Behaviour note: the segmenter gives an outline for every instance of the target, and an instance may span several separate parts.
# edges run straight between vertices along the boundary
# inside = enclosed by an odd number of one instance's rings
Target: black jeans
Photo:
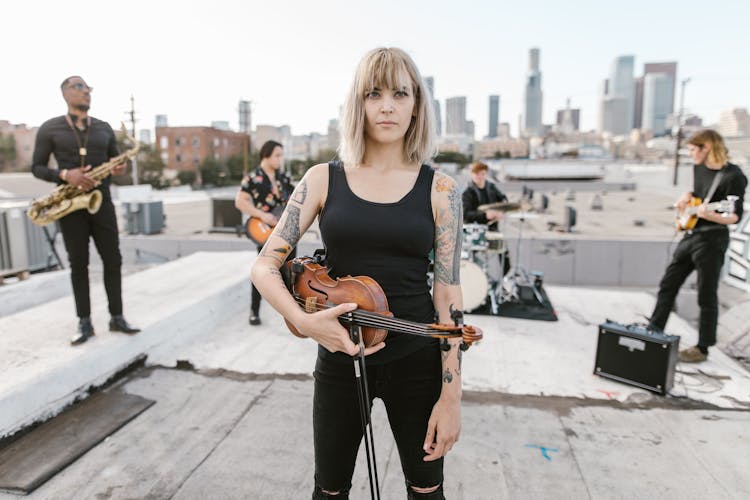
[[[90,215],[85,209],[72,212],[59,220],[60,225],[71,269],[71,278],[78,318],[90,316],[90,298],[88,269],[89,259],[89,239],[92,238],[103,263],[104,284],[108,299],[110,315],[122,315],[121,278],[121,266],[122,260],[119,248],[119,237],[115,209],[110,199],[105,197],[98,212]]]
[[[725,253],[729,243],[729,232],[725,229],[707,231],[686,234],[678,245],[661,281],[655,308],[650,319],[651,325],[663,330],[673,307],[678,291],[692,270],[697,270],[698,303],[700,309],[698,346],[707,347],[716,344],[716,332],[718,317],[718,286]]]
[[[426,454],[422,448],[427,430],[428,420],[442,389],[440,349],[438,345],[431,345],[408,356],[386,364],[366,367],[371,405],[374,397],[382,398],[399,453],[409,498],[429,498],[442,499],[443,458],[430,462],[422,461]],[[357,390],[353,363],[342,364],[323,359],[319,355],[314,373],[315,383],[313,410],[316,491],[312,498],[327,498],[320,490],[342,493],[330,498],[347,499],[362,434]],[[415,494],[409,486],[427,488],[442,485],[435,493],[424,495]],[[378,450],[378,443],[373,443],[377,453],[384,451],[382,445]]]
[[[252,289],[251,292],[251,314],[255,316],[259,316],[259,311],[261,300],[261,294],[257,289],[254,284],[251,284]],[[285,261],[293,260],[296,256],[296,248],[294,248]],[[258,245],[257,250],[259,255],[263,247],[262,245]]]

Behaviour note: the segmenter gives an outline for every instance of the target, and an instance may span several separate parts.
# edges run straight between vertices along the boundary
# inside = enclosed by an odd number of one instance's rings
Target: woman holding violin
[[[368,276],[380,286],[392,317],[423,324],[454,325],[455,312],[463,309],[459,277],[462,225],[461,195],[452,179],[424,164],[435,152],[435,130],[431,97],[413,60],[398,48],[379,48],[367,53],[358,66],[342,113],[340,156],[343,160],[311,167],[295,189],[279,222],[251,269],[254,283],[268,301],[296,331],[319,342],[313,409],[315,457],[315,487],[312,499],[347,499],[357,454],[363,435],[351,361],[361,350],[338,319],[357,310],[358,298],[346,293],[335,295],[336,285],[326,292],[327,308],[302,308],[283,282],[279,269],[317,216],[326,252],[326,263],[331,280]],[[443,499],[443,459],[459,437],[461,422],[461,338],[439,339],[390,330],[384,340],[374,338],[365,349],[369,398],[381,397],[398,447],[409,498]],[[431,296],[427,278],[430,251],[434,249],[434,288]]]

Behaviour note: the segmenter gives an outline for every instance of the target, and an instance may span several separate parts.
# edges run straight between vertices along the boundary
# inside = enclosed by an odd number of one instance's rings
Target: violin
[[[298,257],[287,263],[286,284],[296,301],[306,312],[311,313],[337,306],[343,303],[356,303],[359,309],[340,315],[338,320],[345,326],[360,326],[365,347],[376,345],[384,340],[388,331],[441,339],[461,337],[462,341],[461,347],[464,351],[473,343],[482,339],[483,334],[480,328],[462,324],[454,318],[456,325],[426,324],[396,318],[388,308],[387,298],[381,287],[373,278],[366,276],[347,276],[336,279],[330,277],[326,268],[320,264],[320,260],[312,257]],[[294,335],[305,338],[290,322],[286,321],[287,326]]]

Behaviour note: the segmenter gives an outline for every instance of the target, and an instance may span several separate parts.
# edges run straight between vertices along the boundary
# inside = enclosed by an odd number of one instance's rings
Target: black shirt
[[[424,323],[434,322],[434,307],[427,279],[430,251],[434,248],[435,224],[432,213],[431,190],[434,170],[426,165],[422,165],[414,186],[402,199],[394,203],[377,203],[361,199],[350,190],[342,162],[330,162],[329,167],[329,184],[326,202],[321,212],[319,225],[331,278],[338,278],[346,275],[371,277],[381,286],[387,298],[389,309],[396,318]],[[367,357],[368,364],[378,364],[401,358],[437,341],[433,339],[389,331],[385,348]],[[351,362],[351,357],[343,353],[331,353],[321,346],[318,355],[342,362]]]
[[[722,177],[714,193],[708,202],[712,202],[724,200],[730,195],[738,196],[738,200],[735,203],[735,212],[738,217],[738,221],[742,219],[743,211],[744,195],[748,182],[746,177],[738,166],[728,162],[721,170],[714,170],[702,165],[694,165],[694,182],[693,195],[706,201],[705,198],[708,194],[714,179],[718,172],[724,172]],[[701,218],[699,218],[696,224],[695,228],[715,226],[721,226],[721,224]]]
[[[498,189],[494,183],[487,181],[484,189],[480,189],[472,180],[462,194],[463,214],[465,223],[476,223],[487,224],[488,220],[484,211],[478,211],[477,209],[480,205],[499,202],[504,202],[509,199]]]
[[[276,171],[275,176],[276,192],[279,194],[274,194],[270,179],[262,168],[258,167],[252,174],[245,176],[241,185],[241,191],[248,193],[252,198],[255,207],[266,212],[276,212],[284,207],[291,195],[294,189],[290,177],[280,171]]]
[[[114,132],[109,124],[101,120],[91,117],[88,131],[77,130],[73,132],[64,115],[49,120],[42,124],[37,133],[32,163],[32,172],[35,177],[51,182],[62,183],[58,176],[61,169],[73,169],[81,167],[82,160],[79,149],[85,142],[86,145],[86,156],[83,164],[96,167],[119,154],[119,150]],[[106,199],[110,197],[109,190],[110,178],[108,175],[96,189],[101,190]],[[53,153],[58,165],[58,170],[48,167],[49,159]],[[75,133],[79,135],[77,142]]]

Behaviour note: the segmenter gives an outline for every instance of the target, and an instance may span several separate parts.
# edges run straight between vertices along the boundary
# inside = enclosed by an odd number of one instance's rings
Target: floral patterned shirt
[[[255,207],[266,212],[271,212],[280,211],[286,204],[294,189],[290,177],[278,170],[275,175],[276,193],[274,194],[271,181],[262,168],[258,167],[255,171],[244,177],[240,189],[250,195],[253,201]]]

